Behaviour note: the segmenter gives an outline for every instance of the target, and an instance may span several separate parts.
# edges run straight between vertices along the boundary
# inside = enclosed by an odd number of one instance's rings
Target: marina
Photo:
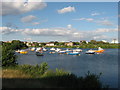
[[[118,49],[104,49],[106,50],[102,53],[98,54],[85,54],[86,50],[87,51],[91,49],[82,49],[82,52],[80,52],[80,55],[74,55],[62,54],[58,54],[58,52],[50,53],[48,52],[51,52],[49,47],[48,49],[47,47],[48,51],[44,52],[43,51],[44,56],[36,56],[35,51],[29,51],[28,54],[22,54],[16,53],[18,56],[18,64],[27,64],[34,65],[39,64],[43,62],[47,62],[49,66],[49,69],[55,70],[56,68],[61,69],[63,69],[70,72],[76,74],[74,75],[80,76],[80,75],[84,76],[86,72],[91,71],[89,72],[93,73],[97,74],[102,73],[101,80],[104,83],[102,84],[107,84],[114,88],[115,87],[117,87],[118,83]],[[66,50],[66,48],[62,48],[62,50]]]

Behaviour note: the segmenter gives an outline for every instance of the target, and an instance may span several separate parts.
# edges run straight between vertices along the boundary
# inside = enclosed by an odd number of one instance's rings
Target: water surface
[[[89,70],[92,73],[98,74],[102,72],[101,80],[103,84],[107,84],[110,85],[111,88],[117,88],[118,86],[118,49],[105,49],[105,52],[101,54],[89,55],[84,53],[89,49],[83,49],[83,50],[80,54],[82,55],[78,56],[75,56],[63,54],[54,53],[56,54],[50,54],[49,51],[45,52],[44,51],[44,56],[37,56],[36,57],[35,52],[30,51],[29,53],[25,55],[21,54],[17,54],[18,56],[18,63],[21,64],[28,64],[32,65],[41,64],[43,62],[47,62],[49,66],[49,69],[51,69],[55,70],[56,68],[63,69],[67,71],[71,72],[78,76],[85,76],[85,75]]]

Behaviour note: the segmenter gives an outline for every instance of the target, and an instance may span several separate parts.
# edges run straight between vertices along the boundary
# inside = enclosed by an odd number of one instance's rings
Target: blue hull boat
[[[69,53],[67,54],[69,55],[80,55],[80,53],[76,53],[73,52]]]

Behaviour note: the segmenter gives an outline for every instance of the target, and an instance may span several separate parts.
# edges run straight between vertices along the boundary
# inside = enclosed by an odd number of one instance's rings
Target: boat
[[[43,56],[43,53],[39,52],[36,52],[36,55],[39,56]]]
[[[54,48],[49,49],[54,51],[56,49]]]
[[[20,53],[20,50],[18,50],[14,52]]]
[[[62,49],[57,48],[55,51],[58,52]]]
[[[68,49],[65,50],[67,54],[67,52],[72,52],[72,50]]]
[[[68,55],[80,55],[80,53],[78,52],[73,51],[73,52],[68,53]]]
[[[47,49],[45,48],[43,48],[43,51],[47,51]]]
[[[29,52],[25,50],[20,50],[20,52],[18,53],[23,54],[27,54]]]
[[[94,51],[97,53],[101,53],[105,51],[103,48],[99,47],[97,48],[99,49]]]
[[[48,53],[52,53],[52,54],[56,52],[50,52]]]
[[[39,48],[36,48],[36,52],[40,51],[41,50],[40,46]]]
[[[72,51],[77,52],[82,52],[82,49],[75,49]]]
[[[34,51],[35,51],[35,47],[34,47],[29,50]]]
[[[89,49],[91,50],[86,51],[86,54],[95,54],[95,50]]]
[[[64,50],[62,50],[57,53],[61,54],[65,54],[67,52]]]

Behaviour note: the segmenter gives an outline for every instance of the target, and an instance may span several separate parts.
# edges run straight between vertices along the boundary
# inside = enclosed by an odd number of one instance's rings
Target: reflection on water
[[[84,76],[89,70],[92,74],[93,73],[99,74],[101,72],[103,73],[101,77],[101,81],[105,84],[107,84],[111,86],[109,87],[116,88],[118,87],[118,49],[106,49],[104,53],[100,54],[91,55],[85,54],[85,51],[89,49],[82,49],[84,50],[80,53],[82,55],[78,56],[75,56],[63,54],[59,54],[57,53],[53,54],[47,53],[50,51],[44,52],[44,56],[37,56],[36,57],[35,52],[30,51],[29,53],[25,55],[17,54],[18,56],[18,63],[21,64],[28,64],[32,65],[39,64],[43,62],[47,62],[49,66],[49,69],[51,69],[55,70],[57,68],[61,69],[62,68],[67,71],[69,71],[77,75],[78,76]]]

